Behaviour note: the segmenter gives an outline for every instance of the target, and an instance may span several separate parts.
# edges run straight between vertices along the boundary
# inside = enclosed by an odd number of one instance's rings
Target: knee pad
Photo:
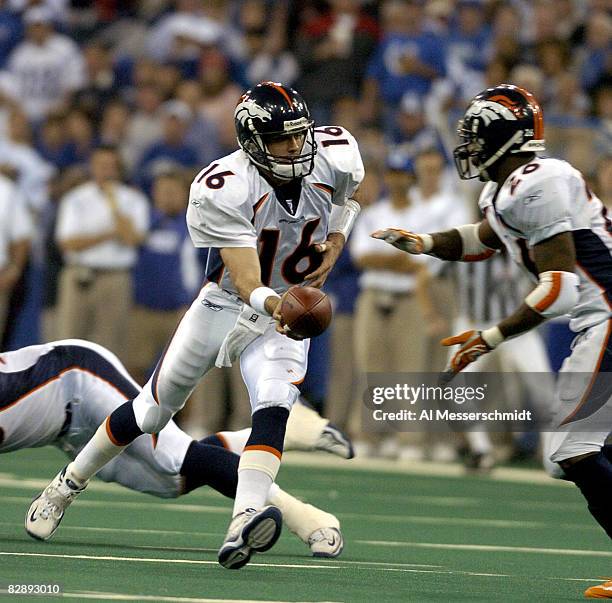
[[[286,408],[289,412],[297,399],[299,392],[298,388],[293,384],[276,378],[265,378],[258,383],[257,392],[257,398],[252,409],[253,413],[263,408],[267,408],[276,406]]]
[[[134,414],[139,428],[145,433],[157,433],[162,430],[173,416],[173,411],[157,404],[147,386],[136,398],[133,403]]]

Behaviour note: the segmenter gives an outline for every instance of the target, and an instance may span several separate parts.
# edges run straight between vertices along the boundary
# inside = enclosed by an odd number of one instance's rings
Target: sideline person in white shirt
[[[60,202],[56,230],[56,239],[63,254],[65,266],[60,275],[58,295],[58,335],[63,338],[77,337],[90,339],[111,349],[120,356],[125,350],[126,319],[132,303],[132,281],[131,270],[137,260],[137,249],[144,239],[149,226],[149,209],[147,199],[138,191],[121,183],[118,178],[121,170],[117,151],[111,147],[98,147],[91,156],[90,165],[92,179],[69,192]]]

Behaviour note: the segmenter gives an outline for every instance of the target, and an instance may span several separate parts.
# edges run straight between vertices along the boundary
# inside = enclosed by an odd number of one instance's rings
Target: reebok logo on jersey
[[[223,307],[213,303],[208,300],[204,299],[206,300],[202,300],[201,304],[215,312],[219,312],[219,311],[223,310]]]

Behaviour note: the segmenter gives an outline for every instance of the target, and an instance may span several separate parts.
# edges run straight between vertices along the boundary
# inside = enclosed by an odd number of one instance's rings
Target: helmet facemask
[[[314,168],[314,160],[317,148],[314,136],[314,122],[311,120],[306,123],[306,127],[287,131],[262,134],[255,134],[243,145],[243,149],[255,164],[279,180],[289,181],[309,175]],[[303,135],[303,143],[299,154],[282,156],[273,154],[268,150],[268,144],[271,140],[294,135]]]

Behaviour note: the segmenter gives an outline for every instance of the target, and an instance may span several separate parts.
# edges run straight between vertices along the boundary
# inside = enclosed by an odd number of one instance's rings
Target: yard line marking
[[[103,532],[110,533],[122,533],[149,534],[157,536],[174,535],[216,537],[224,534],[221,531],[217,532],[204,532],[169,530],[156,529],[118,528],[83,526],[76,526],[62,525],[62,533],[69,530],[76,531]],[[10,526],[23,528],[23,523],[0,522],[0,526]]]
[[[504,552],[531,553],[559,555],[595,557],[612,557],[612,551],[582,550],[584,549],[561,549],[509,546],[491,545],[455,544],[435,543],[407,542],[391,541],[357,540],[357,543],[377,546],[398,547],[413,547],[439,549]]]
[[[419,475],[430,477],[454,477],[463,478],[466,474],[464,465],[457,463],[445,463],[428,461],[398,460],[391,461],[380,459],[362,458],[358,457],[351,459],[350,466],[347,466],[346,460],[328,455],[322,455],[306,452],[288,451],[283,456],[283,463],[288,466],[319,467],[365,471],[384,473]],[[501,468],[494,468],[487,478],[492,480],[519,483],[540,484],[563,488],[572,488],[574,485],[563,480],[556,480],[547,475],[544,470],[534,469]]]
[[[201,565],[218,565],[218,561],[200,560],[178,559],[148,558],[115,556],[85,555],[52,554],[48,553],[10,552],[0,551],[0,556],[35,557],[104,561],[128,561],[146,563],[188,564]],[[250,567],[278,568],[305,569],[348,569],[338,566],[323,564],[318,565],[294,564],[264,563],[249,563]]]
[[[124,601],[157,601],[169,603],[295,603],[297,602],[265,600],[243,599],[221,599],[205,598],[179,597],[156,595],[131,595],[122,593],[118,593],[91,591],[80,591],[76,592],[65,592],[60,595],[64,598],[113,600]],[[0,593],[7,593],[8,591],[0,589]],[[318,602],[321,603],[335,603],[333,602]]]
[[[79,499],[79,506],[100,507],[112,507],[135,508],[142,511],[143,506],[153,509],[168,511],[178,511],[196,513],[203,513],[226,514],[231,511],[230,506],[224,507],[205,505],[178,503],[173,501],[165,504],[161,503],[152,502],[112,501],[98,501],[86,499]],[[5,502],[20,503],[26,502],[31,503],[32,497],[10,497],[0,496],[0,500]]]

